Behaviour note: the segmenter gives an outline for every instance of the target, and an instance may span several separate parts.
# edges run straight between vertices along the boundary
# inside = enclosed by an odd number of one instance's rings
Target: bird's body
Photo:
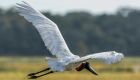
[[[71,70],[75,67],[79,65],[78,63],[74,63],[74,61],[77,61],[75,60],[80,59],[80,57],[75,55],[73,56],[72,56],[60,59],[56,58],[54,58],[46,57],[46,59],[48,62],[48,66],[54,71],[58,71],[62,72],[63,71],[67,71]],[[70,64],[73,63],[75,64]]]
[[[53,58],[46,57],[46,58],[48,62],[48,66],[52,68],[52,70],[57,71],[68,71],[73,69],[79,66],[81,63],[90,59],[93,59],[100,60],[107,64],[115,63],[121,61],[123,57],[123,55],[114,51],[109,51],[107,52],[103,52],[89,55],[82,57],[77,56],[77,55],[66,57],[61,59]]]
[[[68,71],[74,69],[75,67],[78,72],[84,68],[85,68],[94,74],[94,71],[89,65],[86,61],[90,59],[92,60],[97,59],[109,64],[118,62],[122,60],[124,56],[123,55],[123,54],[115,52],[116,51],[100,52],[102,53],[91,54],[83,57],[77,56],[79,55],[74,55],[69,49],[62,35],[59,30],[58,26],[52,21],[48,18],[43,15],[38,11],[36,10],[32,7],[26,2],[22,2],[21,4],[17,4],[16,8],[20,15],[24,17],[25,19],[33,24],[39,33],[47,48],[51,53],[51,54],[56,56],[56,58],[46,57],[46,60],[47,58],[49,68],[45,70],[47,70],[51,69],[52,71],[50,72],[51,74],[53,70],[54,71],[60,72],[64,71]],[[32,77],[36,77],[33,75],[32,73]],[[41,70],[40,72],[42,72]]]

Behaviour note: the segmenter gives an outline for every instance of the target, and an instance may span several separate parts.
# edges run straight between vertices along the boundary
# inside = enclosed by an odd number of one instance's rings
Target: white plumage
[[[115,52],[115,51],[102,52],[102,53],[91,54],[84,57],[80,57],[71,53],[71,52],[67,46],[67,45],[60,32],[59,29],[55,23],[49,19],[33,8],[26,2],[22,2],[21,4],[17,4],[17,10],[22,17],[23,15],[25,19],[33,24],[38,31],[41,36],[42,40],[44,41],[45,45],[49,50],[52,54],[53,55],[54,55],[58,58],[54,58],[46,57],[46,58],[48,62],[49,67],[54,71],[61,71],[70,70],[75,67],[81,63],[90,59],[97,59],[109,64],[118,62],[122,60],[124,56],[123,55],[123,54]]]

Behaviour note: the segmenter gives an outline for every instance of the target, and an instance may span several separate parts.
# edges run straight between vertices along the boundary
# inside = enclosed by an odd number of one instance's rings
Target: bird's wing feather
[[[95,59],[103,61],[103,62],[108,64],[115,63],[119,62],[120,61],[124,58],[124,55],[122,53],[118,53],[114,51],[110,51],[108,52],[104,52],[93,54],[88,55],[80,58],[81,59],[79,59],[74,62],[82,62],[87,60],[91,60],[90,59],[92,60]]]
[[[52,21],[43,15],[38,11],[33,8],[26,2],[21,2],[23,3],[17,4],[16,9],[17,7],[17,10],[21,16],[24,16],[24,18],[33,24],[40,34],[42,39],[43,39],[44,42],[46,47],[49,49],[52,54],[59,58],[61,58],[67,56],[73,55],[70,51],[66,44],[66,43],[61,34],[56,24]]]

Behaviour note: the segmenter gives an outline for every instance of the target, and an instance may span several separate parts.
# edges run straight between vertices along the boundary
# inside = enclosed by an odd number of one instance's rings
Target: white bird
[[[56,58],[46,57],[46,58],[48,62],[48,67],[50,68],[47,68],[41,71],[34,73],[29,74],[28,76],[30,76],[30,79],[34,79],[42,76],[48,74],[56,72],[60,72],[72,70],[74,68],[78,71],[85,69],[89,70],[90,72],[96,75],[98,75],[97,74],[93,68],[91,68],[91,67],[87,61],[88,60],[90,59],[93,60],[95,59],[100,60],[108,64],[115,63],[116,63],[122,60],[124,57],[122,53],[118,53],[114,51],[103,52],[94,54],[92,54],[82,57],[77,56],[79,55],[74,55],[69,49],[62,35],[59,30],[58,26],[52,21],[48,18],[46,17],[38,11],[36,10],[26,2],[23,1],[22,3],[17,3],[17,7],[16,5],[17,10],[21,16],[23,16],[25,19],[33,24],[39,33],[41,37],[45,44],[45,45],[51,53],[51,54],[56,56]],[[50,72],[37,76],[36,74],[46,71],[49,70],[50,70]]]

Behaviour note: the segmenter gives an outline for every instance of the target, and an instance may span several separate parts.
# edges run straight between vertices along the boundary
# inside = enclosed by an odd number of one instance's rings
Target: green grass
[[[74,70],[69,72],[63,72],[51,74],[40,78],[37,80],[46,80],[44,79],[51,80],[125,80],[139,80],[140,78],[140,58],[138,57],[136,58],[126,58],[120,63],[110,65],[104,64],[100,62],[94,61],[96,62],[91,62],[92,67],[94,67],[99,74],[99,76],[95,76],[85,70],[81,72],[78,72]],[[24,57],[0,57],[0,80],[28,80],[26,75],[31,72],[35,72],[42,69],[47,67],[47,62],[45,62],[45,59],[41,57],[40,58],[36,57],[31,58],[33,57],[28,58]]]

